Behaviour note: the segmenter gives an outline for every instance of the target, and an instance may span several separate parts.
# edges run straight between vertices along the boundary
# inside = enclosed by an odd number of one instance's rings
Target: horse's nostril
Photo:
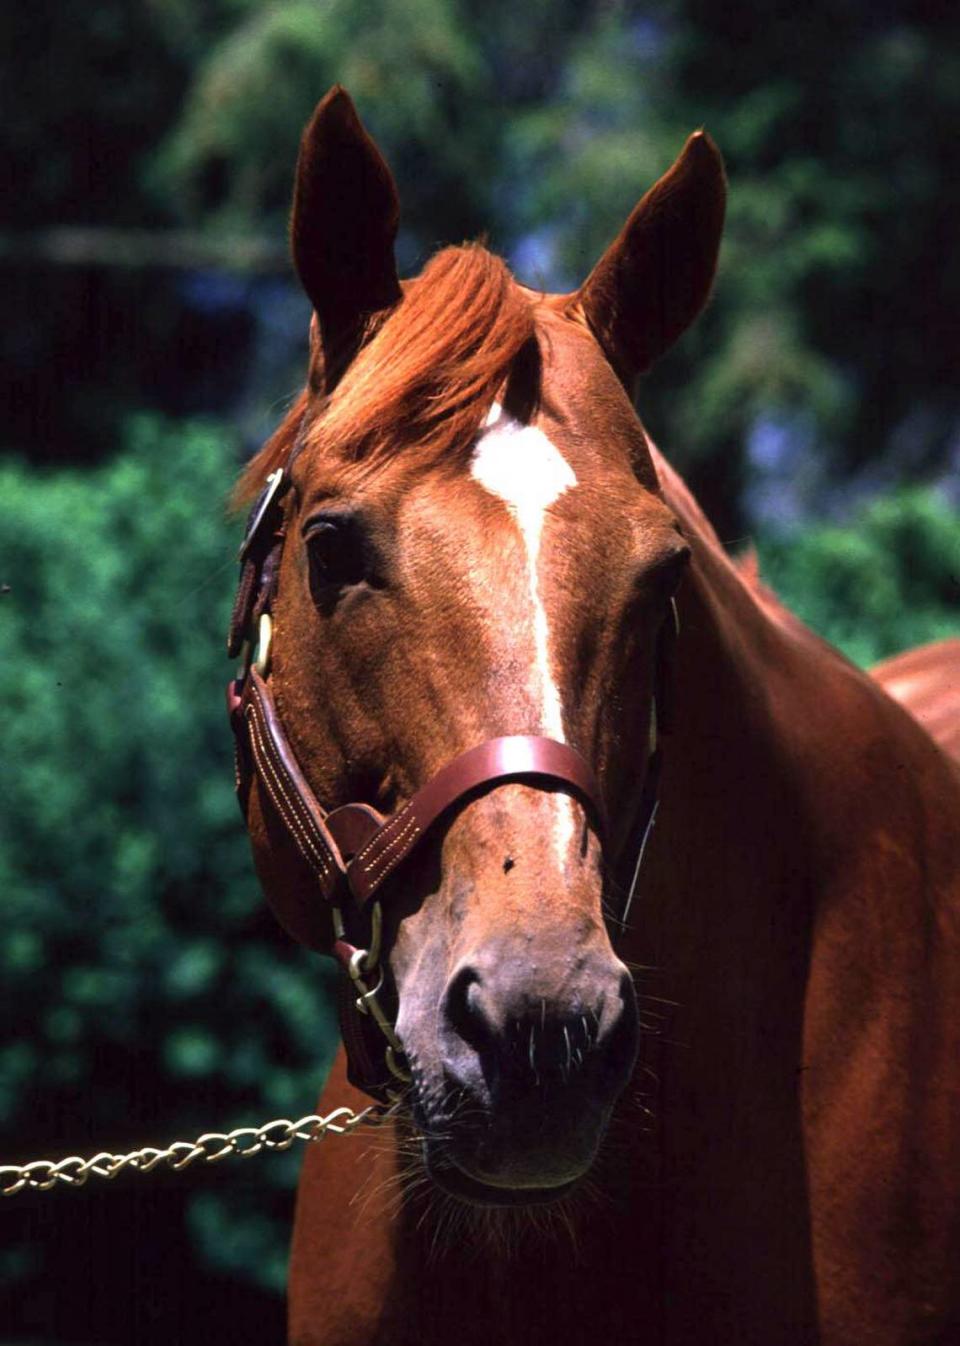
[[[443,1011],[447,1025],[474,1050],[479,1052],[489,1043],[494,1031],[484,1005],[481,975],[475,968],[468,965],[460,968],[450,980],[444,999]]]
[[[560,1084],[573,1086],[590,1080],[604,1095],[617,1092],[629,1073],[635,1056],[637,1027],[634,993],[630,974],[615,960],[600,961],[575,985],[565,985],[552,995],[531,995],[526,979],[512,973],[514,960],[502,955],[496,958],[481,950],[480,955],[462,963],[451,976],[441,1003],[442,1047],[446,1070],[461,1081],[483,1077],[489,1087]]]

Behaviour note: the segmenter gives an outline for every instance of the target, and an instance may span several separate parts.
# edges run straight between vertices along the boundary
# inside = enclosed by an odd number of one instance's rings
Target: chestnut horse
[[[726,200],[722,161],[708,136],[695,133],[575,294],[548,296],[515,284],[502,262],[477,245],[441,251],[417,279],[399,284],[392,252],[399,207],[392,175],[339,87],[321,102],[301,141],[292,224],[294,264],[314,308],[308,386],[244,479],[248,498],[279,468],[252,532],[260,550],[236,609],[242,635],[260,613],[272,618],[269,658],[237,688],[253,727],[238,772],[257,869],[270,901],[297,936],[361,969],[374,908],[383,912],[381,1010],[394,1074],[407,1077],[381,1125],[309,1148],[300,1185],[290,1281],[290,1340],[298,1346],[586,1346],[601,1343],[899,1346],[960,1341],[960,775],[953,761],[891,695],[798,623],[730,561],[689,493],[649,440],[631,404],[634,382],[698,315],[712,283]],[[471,749],[523,743],[533,765],[467,780]],[[321,1107],[369,1104],[341,1052]],[[343,895],[367,844],[379,848],[376,903]],[[374,836],[365,843],[334,827],[337,812]],[[432,789],[443,796],[429,817],[416,812]]]

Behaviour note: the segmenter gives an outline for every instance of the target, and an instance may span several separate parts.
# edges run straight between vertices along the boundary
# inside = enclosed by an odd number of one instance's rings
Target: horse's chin
[[[454,1161],[441,1142],[424,1138],[422,1143],[425,1167],[434,1184],[444,1193],[465,1204],[482,1207],[519,1207],[550,1204],[567,1196],[576,1188],[581,1176],[550,1186],[500,1186],[473,1177]]]

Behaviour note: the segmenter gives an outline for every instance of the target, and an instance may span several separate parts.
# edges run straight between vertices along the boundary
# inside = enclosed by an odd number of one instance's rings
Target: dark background
[[[739,4],[516,0],[278,0],[34,0],[0,9],[0,128],[7,174],[0,233],[4,402],[0,471],[0,691],[6,748],[0,782],[0,1160],[123,1148],[311,1111],[333,1048],[326,970],[274,930],[256,891],[232,794],[230,746],[222,717],[223,645],[238,535],[224,502],[238,467],[274,425],[302,379],[308,313],[286,263],[286,214],[298,135],[316,100],[335,79],[347,85],[395,170],[404,204],[399,260],[409,274],[439,245],[484,233],[528,284],[575,286],[692,128],[705,124],[726,154],[732,195],[716,297],[702,320],[646,381],[639,402],[651,431],[686,475],[732,550],[756,544],[764,572],[804,616],[861,662],[960,629],[958,318],[960,183],[960,19],[947,6],[903,3]],[[293,1154],[0,1201],[0,1346],[282,1340],[282,1285],[297,1161]]]

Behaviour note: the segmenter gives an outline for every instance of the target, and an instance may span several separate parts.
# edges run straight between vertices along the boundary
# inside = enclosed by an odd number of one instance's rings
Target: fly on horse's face
[[[396,1029],[413,1078],[406,1100],[423,1136],[430,1175],[453,1194],[491,1203],[559,1196],[590,1167],[613,1104],[633,1069],[638,1029],[631,977],[613,949],[605,918],[605,887],[613,871],[626,881],[636,855],[637,802],[647,765],[658,653],[688,550],[660,494],[644,435],[624,388],[693,318],[709,291],[724,203],[720,160],[705,136],[693,139],[576,296],[544,297],[524,289],[482,248],[442,252],[417,280],[399,286],[391,257],[398,207],[391,177],[341,90],[325,98],[303,138],[293,220],[294,257],[315,311],[308,391],[265,459],[289,469],[282,558],[272,606],[274,630],[270,684],[286,734],[316,798],[328,809],[357,799],[389,813],[466,749],[503,735],[541,736],[576,748],[600,781],[606,836],[577,796],[556,784],[509,782],[468,794],[389,880],[384,941],[396,1005]],[[250,823],[258,867],[268,891],[300,882],[267,818],[254,806]],[[640,334],[625,317],[630,306],[647,314]]]

